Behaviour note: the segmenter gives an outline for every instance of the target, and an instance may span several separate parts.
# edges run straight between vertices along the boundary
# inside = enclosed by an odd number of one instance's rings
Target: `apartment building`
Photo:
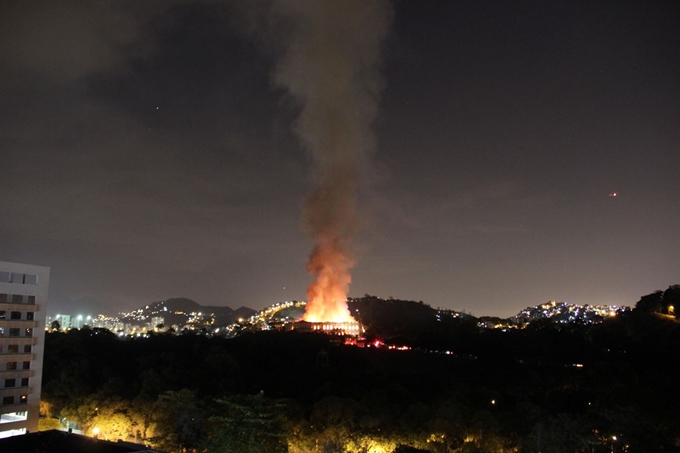
[[[46,267],[14,263],[0,262],[0,438],[38,431],[38,426],[45,330],[46,308],[50,269]]]

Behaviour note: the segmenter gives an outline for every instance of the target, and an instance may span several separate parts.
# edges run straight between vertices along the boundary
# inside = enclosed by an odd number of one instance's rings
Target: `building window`
[[[33,330],[32,328],[26,328],[25,335],[25,336],[29,337],[32,336]]]
[[[25,274],[24,279],[24,283],[26,284],[37,285],[38,281],[38,276],[33,274]]]
[[[26,370],[30,369],[30,361],[24,361],[23,364],[23,369]]]
[[[33,305],[35,305],[36,301],[36,296],[28,296],[28,300],[27,303]]]
[[[21,312],[17,311],[12,311],[11,314],[11,318],[9,319],[16,320],[20,320],[21,318]]]
[[[19,351],[19,345],[13,344],[7,346],[7,353],[10,354],[17,354]]]
[[[6,366],[6,370],[16,370],[17,368],[17,362],[7,362]]]
[[[17,304],[21,304],[23,301],[23,296],[21,295],[12,295],[12,303]]]
[[[24,353],[31,353],[32,351],[32,345],[24,345]]]
[[[9,331],[9,336],[19,336],[20,329],[18,328],[10,328]]]
[[[11,280],[11,273],[9,272],[4,271],[0,271],[0,282],[9,283]]]
[[[3,396],[2,404],[5,405],[10,405],[14,404],[14,396],[5,396],[4,398]]]
[[[28,387],[29,385],[29,378],[22,378],[21,381],[21,386],[24,387]]]
[[[0,293],[0,303],[6,303],[10,301],[11,299],[11,298],[8,294],[2,293]]]
[[[0,319],[5,319],[6,315],[6,313],[3,309],[3,311],[0,311]]]
[[[21,394],[19,403],[22,404],[27,404],[27,395],[22,395]]]
[[[4,383],[4,387],[7,388],[11,388],[16,386],[16,379],[5,379]]]
[[[33,320],[34,318],[34,313],[32,312],[27,312],[26,315],[26,319],[29,320]]]

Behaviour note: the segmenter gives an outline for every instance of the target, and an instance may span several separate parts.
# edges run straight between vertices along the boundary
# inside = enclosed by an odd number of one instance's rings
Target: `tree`
[[[673,285],[663,292],[663,303],[666,313],[675,315],[676,319],[680,319],[680,285]]]
[[[64,426],[58,419],[54,418],[40,418],[38,421],[38,430],[41,431],[56,430],[60,430],[64,428]]]
[[[90,435],[95,434],[94,429],[96,428],[100,438],[111,440],[126,439],[134,435],[133,410],[130,403],[116,396],[104,396],[100,392],[75,400],[64,407],[61,412],[61,417],[75,423],[84,431]]]
[[[397,446],[397,448],[392,452],[395,453],[428,453],[428,450],[424,450],[413,447],[406,445],[401,444]]]
[[[240,395],[225,399],[216,400],[220,414],[209,418],[207,434],[202,444],[207,452],[232,453],[287,452],[283,415],[284,403],[269,400],[261,393],[254,395]]]
[[[662,307],[663,296],[663,292],[659,290],[652,293],[641,297],[641,298],[637,303],[634,309],[636,311],[646,313],[656,313],[661,311]]]
[[[133,437],[134,429],[133,421],[126,412],[120,411],[110,413],[99,413],[90,420],[90,432],[100,438],[111,441],[124,440],[129,437]]]
[[[155,435],[148,440],[158,449],[170,452],[190,451],[196,448],[203,434],[204,417],[203,412],[199,407],[195,393],[187,388],[179,391],[167,391],[160,395],[155,405],[155,414],[153,430]]]
[[[54,331],[60,331],[61,329],[61,325],[59,321],[56,320],[51,323],[51,330]]]
[[[53,409],[53,405],[49,402],[42,399],[40,400],[39,413],[39,414],[41,418],[52,418],[55,414]]]
[[[89,395],[91,396],[78,398],[71,401],[60,411],[60,418],[69,424],[70,428],[72,423],[74,423],[85,430],[89,428],[92,419],[96,416],[100,401],[96,397],[95,395]]]
[[[562,413],[550,416],[538,422],[526,440],[525,450],[531,452],[559,453],[569,451],[577,452],[582,451],[590,451],[591,447],[598,443],[598,439],[588,425],[587,421],[584,416]]]

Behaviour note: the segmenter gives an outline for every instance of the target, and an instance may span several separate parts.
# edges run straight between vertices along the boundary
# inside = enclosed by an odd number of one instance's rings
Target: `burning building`
[[[358,337],[362,335],[363,329],[360,323],[355,321],[335,322],[329,321],[321,322],[296,321],[298,322],[293,323],[292,329],[302,332],[315,332],[330,335]]]

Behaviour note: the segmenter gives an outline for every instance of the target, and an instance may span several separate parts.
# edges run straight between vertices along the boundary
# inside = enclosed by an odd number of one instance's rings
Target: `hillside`
[[[176,325],[181,327],[188,324],[219,326],[234,323],[240,318],[247,318],[256,312],[248,307],[241,307],[235,310],[226,306],[203,306],[188,298],[173,298],[163,301],[154,302],[131,312],[122,314],[120,320],[127,323],[138,324],[150,322],[152,317],[162,317],[166,326]]]

